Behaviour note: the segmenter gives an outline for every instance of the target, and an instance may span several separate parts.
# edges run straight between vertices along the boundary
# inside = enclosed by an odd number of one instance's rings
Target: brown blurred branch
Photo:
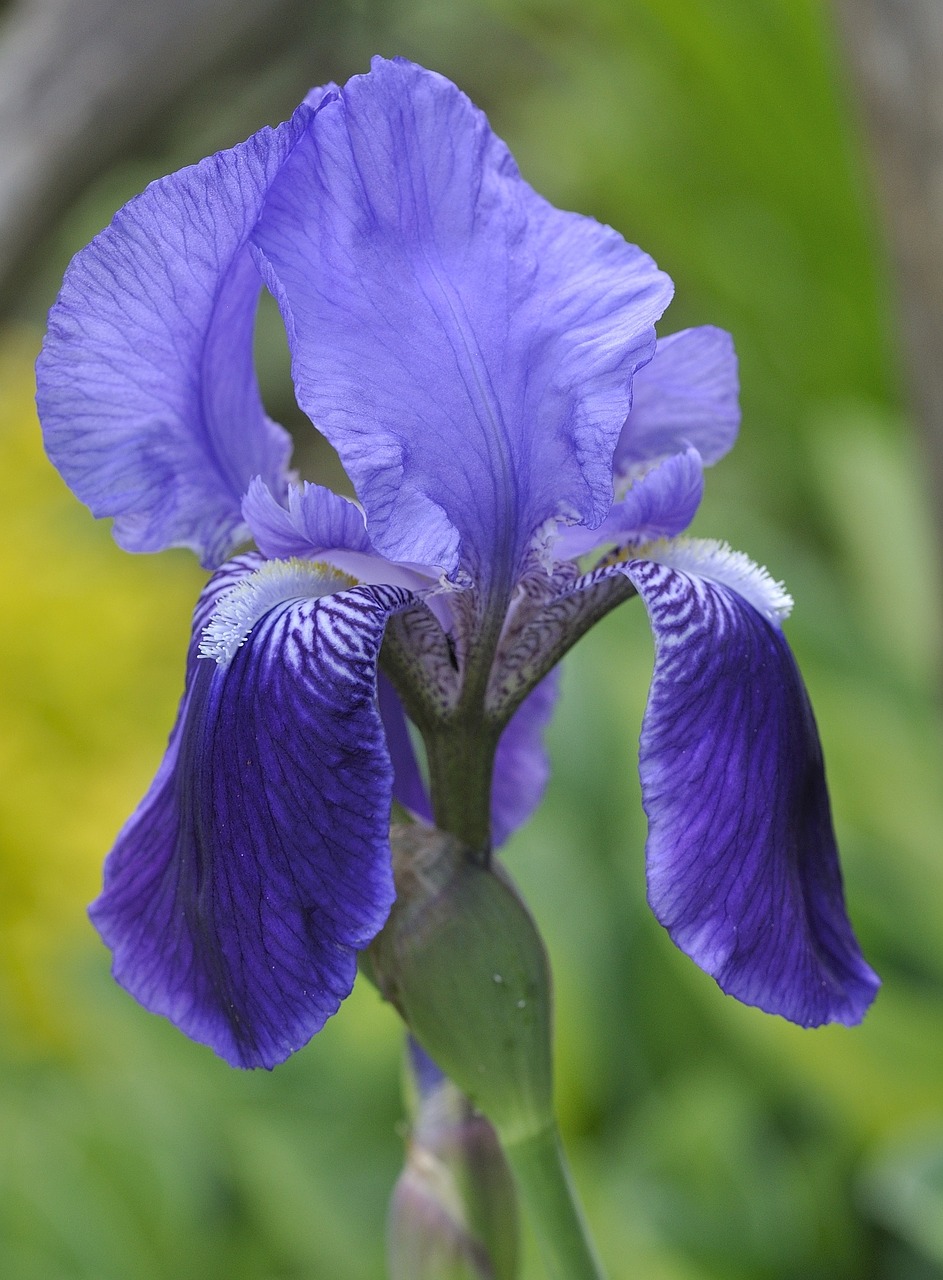
[[[23,256],[89,180],[125,149],[131,139],[196,81],[225,62],[235,49],[255,41],[263,47],[299,38],[296,19],[306,7],[304,0],[20,0],[7,14],[0,40],[0,300],[7,296]]]
[[[899,301],[913,403],[926,457],[939,539],[943,548],[943,3],[939,0],[838,0],[840,23],[859,93],[879,192],[883,205],[897,277]]]

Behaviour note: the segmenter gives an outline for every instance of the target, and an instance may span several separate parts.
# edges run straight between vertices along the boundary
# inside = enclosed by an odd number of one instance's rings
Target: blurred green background
[[[831,13],[813,0],[517,0],[353,4],[314,5],[284,55],[198,85],[83,183],[23,269],[0,346],[0,488],[4,597],[0,647],[3,785],[0,825],[0,1276],[21,1280],[375,1280],[382,1276],[384,1206],[402,1160],[399,1024],[370,988],[362,985],[320,1037],[275,1073],[239,1074],[140,1009],[109,980],[107,955],[84,917],[106,849],[152,777],[176,707],[191,608],[203,576],[185,553],[132,558],[73,499],[44,458],[32,409],[32,360],[65,262],[145,182],[290,112],[300,75],[312,84],[365,70],[370,52],[403,53],[450,75],[487,111],[533,183],[554,202],[604,219],[652,253],[677,283],[663,331],[706,322],[730,328],[740,350],[744,416],[740,444],[711,474],[695,533],[726,538],[786,581],[797,602],[787,629],[811,691],[824,743],[851,915],[884,987],[862,1028],[803,1031],[731,1001],[672,947],[645,905],[636,743],[653,656],[642,609],[626,605],[587,638],[567,664],[563,702],[550,737],[555,773],[543,808],[506,852],[549,944],[558,986],[558,1106],[578,1181],[611,1280],[926,1280],[943,1275],[943,800],[939,683],[943,608],[924,472],[904,405],[886,258]],[[274,415],[297,426],[278,338],[266,313],[258,340],[268,402]],[[527,1280],[542,1273],[528,1244]]]

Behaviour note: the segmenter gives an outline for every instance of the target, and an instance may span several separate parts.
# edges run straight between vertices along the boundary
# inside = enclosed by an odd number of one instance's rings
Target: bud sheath
[[[458,839],[430,828],[415,825],[394,827],[391,836],[397,899],[387,925],[368,951],[367,968],[383,995],[396,1006],[415,1037],[457,1086],[495,1125],[504,1143],[520,1141],[552,1125],[551,1019],[551,980],[546,954],[533,920],[507,876],[497,866],[483,867],[471,860]]]
[[[390,1280],[515,1280],[517,1273],[519,1222],[514,1181],[492,1126],[413,1042],[411,1055],[415,1085],[414,1113],[405,1167],[394,1190],[388,1225],[388,1253]]]

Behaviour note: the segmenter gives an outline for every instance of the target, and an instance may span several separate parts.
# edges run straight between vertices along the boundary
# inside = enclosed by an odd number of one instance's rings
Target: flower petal
[[[390,681],[381,673],[378,680],[379,707],[383,722],[388,749],[394,770],[393,797],[403,807],[424,821],[432,823],[433,819],[429,798],[409,732],[407,720],[400,698]]]
[[[253,370],[251,337],[261,280],[246,243],[272,181],[312,117],[312,109],[302,105],[289,122],[154,183],[117,214],[111,225],[73,259],[50,317],[48,334],[37,366],[38,402],[48,454],[74,492],[99,516],[115,516],[115,539],[129,551],[157,551],[172,545],[192,547],[207,565],[217,565],[246,534],[239,503],[252,476],[260,474],[277,493],[283,492],[291,439],[264,414]]]
[[[608,543],[620,545],[675,537],[686,529],[695,516],[703,494],[703,468],[699,452],[692,447],[681,453],[666,458],[632,485],[621,501],[614,503],[603,523],[596,530],[578,526],[564,529],[552,548],[555,559],[574,558]]]
[[[499,846],[530,818],[542,798],[550,773],[550,764],[542,739],[551,719],[559,696],[560,670],[558,666],[537,685],[523,701],[506,726],[499,741],[495,760],[491,801],[492,839],[495,846]]]
[[[404,586],[417,590],[428,588],[436,577],[428,566],[396,565],[376,553],[367,534],[362,510],[356,503],[324,487],[308,483],[288,486],[287,508],[277,501],[261,477],[256,477],[250,484],[242,505],[242,512],[259,548],[267,557],[282,558],[297,556],[322,560],[355,577],[361,583],[383,583]]]
[[[817,729],[802,679],[776,618],[783,608],[783,595],[761,570],[716,544],[681,547],[678,557],[690,570],[671,566],[671,548],[662,548],[660,562],[633,560],[624,569],[647,605],[656,642],[655,671],[641,735],[640,773],[649,828],[647,855],[650,904],[676,944],[734,997],[808,1027],[831,1021],[858,1023],[874,997],[879,982],[862,957],[847,917]]]
[[[336,448],[364,506],[372,544],[389,559],[436,565],[451,573],[461,559],[478,577],[511,583],[531,535],[546,519],[562,514],[598,524],[611,502],[611,455],[628,408],[632,374],[654,351],[653,324],[670,299],[671,283],[642,252],[593,220],[555,210],[523,182],[507,150],[469,100],[444,78],[405,62],[375,60],[371,74],[355,78],[327,105],[276,181],[255,238],[286,320],[298,401]]]
[[[633,404],[619,439],[613,465],[616,476],[628,474],[632,467],[680,451],[691,444],[698,450],[705,465],[713,464],[734,445],[740,420],[737,362],[732,339],[727,332],[709,325],[682,331],[658,340],[653,360],[639,372],[633,385]]]
[[[343,550],[367,554],[372,553],[362,510],[350,500],[324,487],[304,482],[301,486],[289,485],[286,508],[275,498],[261,477],[256,477],[250,484],[242,505],[242,512],[259,548],[266,557],[281,558],[296,556],[318,557],[331,550]]]
[[[195,614],[185,696],[168,751],[147,797],[121,833],[106,865],[104,892],[91,908],[92,919],[114,954],[114,975],[146,1008],[166,1016],[194,1039],[207,1044],[233,1065],[271,1067],[302,1046],[337,1009],[354,982],[357,952],[383,925],[394,895],[388,841],[392,771],[376,701],[376,660],[387,616],[408,601],[408,593],[392,588],[360,587],[336,591],[337,580],[317,582],[315,566],[283,568],[289,597],[272,603],[279,575],[253,555],[232,563],[211,581]],[[225,627],[241,616],[248,634],[224,644]],[[299,598],[305,575],[315,580],[311,592],[332,592]],[[197,654],[217,651],[220,661]]]

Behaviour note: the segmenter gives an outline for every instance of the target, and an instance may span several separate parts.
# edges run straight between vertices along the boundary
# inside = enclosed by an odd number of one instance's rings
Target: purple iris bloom
[[[532,812],[547,778],[541,736],[554,707],[556,663],[588,626],[631,594],[643,598],[655,635],[655,671],[640,742],[650,904],[677,944],[737,998],[805,1025],[859,1021],[878,988],[846,917],[817,731],[804,687],[780,627],[791,601],[766,572],[722,544],[681,538],[702,498],[702,470],[731,448],[738,426],[736,363],[729,335],[708,327],[656,340],[654,326],[671,298],[672,283],[643,252],[594,220],[553,208],[528,186],[482,114],[448,80],[406,62],[376,60],[369,74],[312,93],[287,122],[157,182],[129,203],[69,267],[38,366],[39,405],[49,456],[94,515],[114,517],[117,542],[135,552],[187,545],[214,571],[196,606],[182,705],[157,777],[112,849],[92,918],[114,955],[114,975],[138,1000],[238,1066],[272,1066],[303,1045],[337,1009],[354,982],[357,954],[381,929],[394,898],[388,831],[393,796],[422,818],[431,814],[403,709],[425,736],[435,817],[486,854]],[[252,327],[263,282],[277,299],[286,326],[297,402],[338,451],[360,502],[291,476],[288,435],[265,416],[252,367]],[[464,795],[493,780],[489,820],[464,813]]]

